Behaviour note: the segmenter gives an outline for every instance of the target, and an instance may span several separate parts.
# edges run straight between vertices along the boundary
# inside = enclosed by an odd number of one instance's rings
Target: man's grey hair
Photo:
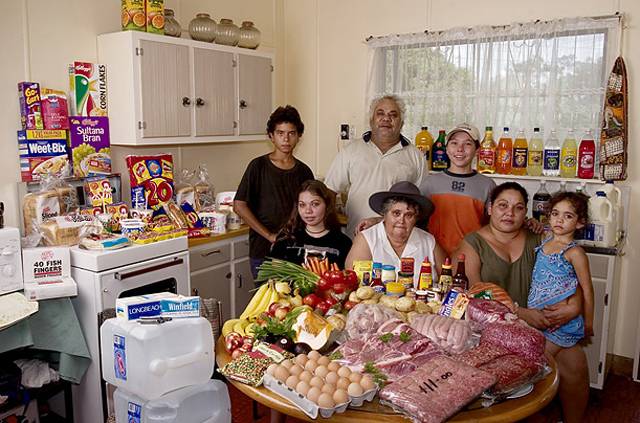
[[[404,122],[404,118],[406,111],[406,106],[404,100],[399,96],[395,94],[391,94],[387,93],[388,94],[384,94],[378,95],[371,101],[369,118],[372,120],[374,116],[377,107],[382,100],[388,99],[394,101],[397,105],[400,111],[400,120],[402,125]]]

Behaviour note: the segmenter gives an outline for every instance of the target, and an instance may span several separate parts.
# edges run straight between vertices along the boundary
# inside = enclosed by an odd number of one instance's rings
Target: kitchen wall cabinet
[[[222,320],[238,317],[243,311],[253,295],[254,284],[248,257],[249,247],[248,234],[196,246],[189,249],[191,272],[191,287],[193,295],[198,295],[204,298],[216,298],[221,302],[222,310]]]
[[[273,54],[135,31],[122,31],[98,36],[98,60],[107,65],[108,91],[111,143],[115,145],[139,146],[254,140],[266,139],[266,123],[273,108],[274,100]]]

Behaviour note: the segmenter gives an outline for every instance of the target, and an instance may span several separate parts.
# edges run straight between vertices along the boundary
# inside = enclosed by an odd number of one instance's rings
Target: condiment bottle
[[[567,137],[564,141],[562,146],[561,155],[561,176],[564,178],[575,178],[576,174],[577,154],[577,144],[573,134],[573,130],[571,128],[568,132]]]
[[[538,191],[534,194],[533,198],[532,207],[532,215],[536,220],[540,221],[543,225],[548,223],[548,219],[546,215],[546,210],[548,202],[551,196],[550,195],[546,188],[546,181],[542,180],[540,183],[540,187]]]
[[[373,264],[372,277],[369,286],[373,287],[376,293],[384,293],[386,288],[385,284],[383,283],[381,278],[382,272],[382,265],[378,262],[374,262]]]
[[[532,176],[541,176],[542,172],[543,164],[544,144],[541,138],[540,134],[540,130],[537,126],[534,130],[533,135],[530,141],[528,153],[527,175]]]
[[[443,297],[450,291],[452,282],[452,266],[449,258],[447,257],[444,264],[443,264],[441,273],[439,281],[439,288],[440,292]]]
[[[411,257],[402,257],[401,260],[401,267],[399,271],[399,273],[408,274],[413,274],[414,272],[414,259]]]
[[[504,127],[504,132],[499,142],[497,149],[497,161],[496,170],[498,174],[502,174],[506,175],[511,174],[512,166],[512,149],[513,145],[512,140],[510,136],[508,127]]]
[[[467,292],[469,283],[465,271],[465,254],[458,254],[458,261],[456,274],[452,277],[452,290],[454,290],[465,293]]]
[[[588,129],[583,140],[581,142],[579,147],[578,166],[578,177],[582,179],[592,179],[594,176],[595,154],[595,143],[590,129]]]
[[[432,149],[432,170],[437,171],[442,171],[447,169],[449,164],[449,159],[446,152],[446,134],[444,130],[440,130],[438,138],[434,143]]]
[[[481,144],[477,154],[478,161],[477,162],[477,169],[479,173],[484,173],[491,174],[495,173],[496,167],[496,144],[492,136],[492,126],[486,126],[485,136]]]
[[[527,162],[528,144],[525,135],[524,130],[520,129],[518,132],[513,144],[512,157],[512,174],[515,175],[522,176],[526,174],[527,170]]]
[[[424,257],[426,258],[422,264],[419,277],[419,281],[418,290],[425,290],[429,289],[432,285],[432,271],[431,264],[428,257]]]
[[[422,126],[420,132],[416,135],[415,142],[416,147],[422,152],[425,157],[429,170],[431,170],[432,163],[431,158],[431,151],[434,140],[432,136],[428,131],[428,126]]]

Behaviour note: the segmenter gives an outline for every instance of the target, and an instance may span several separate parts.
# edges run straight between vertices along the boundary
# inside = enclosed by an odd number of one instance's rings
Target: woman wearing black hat
[[[370,260],[384,264],[391,264],[400,269],[401,258],[406,257],[413,258],[418,267],[427,256],[433,265],[433,269],[439,272],[447,254],[430,233],[415,227],[417,222],[428,219],[433,212],[434,206],[431,200],[421,194],[417,186],[406,180],[393,185],[390,190],[373,194],[369,199],[369,204],[372,209],[383,216],[383,221],[361,232],[356,236],[346,261],[346,269],[352,268],[354,261]],[[414,272],[414,286],[418,285],[419,272]],[[438,276],[434,273],[434,279]]]

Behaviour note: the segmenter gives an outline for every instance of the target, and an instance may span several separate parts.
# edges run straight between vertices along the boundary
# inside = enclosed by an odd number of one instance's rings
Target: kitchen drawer
[[[234,242],[233,245],[234,259],[238,259],[243,257],[247,257],[249,254],[249,242],[248,238],[243,240]]]
[[[608,280],[613,277],[614,268],[615,256],[612,256],[600,254],[587,253],[589,261],[590,269],[592,278],[595,278],[604,280]]]
[[[222,263],[230,261],[231,255],[230,243],[219,244],[215,244],[207,244],[193,248],[189,250],[191,271],[197,270],[216,265]]]

